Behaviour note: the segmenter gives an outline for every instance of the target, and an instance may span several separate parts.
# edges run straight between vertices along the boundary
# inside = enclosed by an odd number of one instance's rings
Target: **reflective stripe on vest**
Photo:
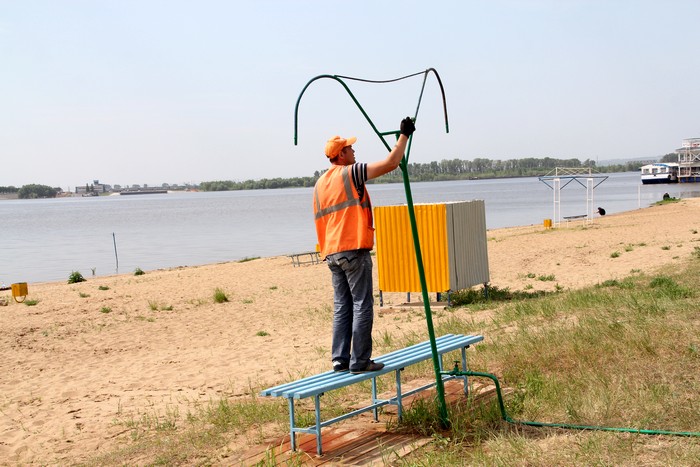
[[[316,207],[315,220],[331,213],[345,209],[351,206],[359,205],[363,208],[369,208],[372,206],[367,195],[364,201],[358,198],[355,198],[352,187],[352,181],[350,173],[352,167],[348,166],[346,170],[342,170],[341,174],[346,197],[346,201],[336,205],[331,206],[321,209],[318,193],[316,188],[314,188],[314,200]]]

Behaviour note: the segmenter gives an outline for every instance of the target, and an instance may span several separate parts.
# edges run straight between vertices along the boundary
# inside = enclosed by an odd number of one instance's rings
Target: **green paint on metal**
[[[399,165],[402,172],[417,264],[421,286],[423,302],[432,354],[435,375],[441,423],[447,428],[449,421],[440,364],[440,358],[438,354],[427,286],[420,245],[408,171],[408,163],[413,136],[410,136],[405,153]],[[390,80],[376,81],[336,75],[320,75],[313,78],[304,86],[297,100],[295,107],[294,130],[294,145],[298,144],[298,114],[301,98],[311,84],[320,79],[331,79],[340,83],[352,99],[373,130],[389,152],[391,148],[383,137],[393,135],[397,138],[401,135],[399,131],[380,132],[376,127],[349,88],[342,79],[346,79],[372,83],[389,83],[423,74],[423,81],[415,114],[413,120],[417,119],[428,75],[432,72],[438,81],[442,96],[446,132],[449,133],[449,127],[444,89],[440,77],[435,69],[430,68],[425,71]]]
[[[590,425],[578,425],[570,424],[515,420],[510,417],[506,411],[498,378],[493,374],[482,372],[468,371],[459,371],[457,363],[454,369],[448,372],[442,372],[443,375],[482,377],[490,379],[494,382],[497,394],[498,403],[501,414],[503,420],[509,423],[538,427],[547,427],[567,429],[619,432],[650,435],[663,435],[693,437],[700,437],[700,432],[680,432],[664,430],[656,430],[629,428],[611,427]]]

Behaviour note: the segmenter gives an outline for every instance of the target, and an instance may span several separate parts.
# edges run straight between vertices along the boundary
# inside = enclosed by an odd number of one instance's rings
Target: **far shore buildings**
[[[147,184],[139,185],[140,184],[125,185],[123,186],[118,184],[112,185],[101,183],[98,179],[80,186],[76,186],[74,193],[77,195],[99,195],[105,193],[118,193],[126,191],[133,192],[154,190],[155,189]],[[158,190],[181,191],[197,188],[197,185],[186,183],[181,185],[177,184],[173,184],[163,183]]]

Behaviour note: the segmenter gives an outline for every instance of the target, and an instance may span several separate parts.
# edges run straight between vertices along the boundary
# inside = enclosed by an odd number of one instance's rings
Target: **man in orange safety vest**
[[[401,120],[399,137],[395,146],[384,159],[368,163],[358,163],[355,159],[355,151],[352,146],[356,141],[356,137],[346,138],[335,136],[326,142],[325,153],[332,167],[322,175],[315,185],[313,203],[317,235],[321,254],[331,271],[334,291],[334,302],[332,348],[333,371],[349,371],[354,374],[381,370],[384,365],[371,360],[372,349],[373,303],[372,261],[370,253],[374,245],[374,233],[371,202],[365,185],[366,181],[383,175],[397,168],[405,152],[408,140],[415,130],[415,125],[410,117]]]

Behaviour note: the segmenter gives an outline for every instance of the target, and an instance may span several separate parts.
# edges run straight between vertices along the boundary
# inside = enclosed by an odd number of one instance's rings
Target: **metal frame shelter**
[[[591,167],[573,168],[564,168],[558,167],[543,176],[538,177],[538,179],[553,190],[553,226],[558,226],[561,222],[561,190],[573,181],[586,188],[586,223],[590,223],[593,217],[592,213],[593,205],[593,190],[606,180],[609,176],[594,172]],[[581,181],[585,179],[585,184]]]
[[[405,153],[399,165],[402,173],[413,240],[423,299],[429,338],[431,346],[436,382],[437,396],[441,422],[445,426],[449,425],[439,354],[438,354],[426,279],[423,262],[408,172],[408,162],[414,135],[410,135]],[[398,139],[400,132],[396,130],[380,132],[345,82],[347,80],[378,84],[386,84],[422,75],[422,84],[413,120],[416,121],[422,100],[427,79],[432,72],[437,82],[441,91],[445,125],[445,131],[449,134],[449,127],[445,94],[441,79],[433,67],[426,70],[398,78],[386,80],[371,80],[338,75],[319,75],[311,79],[304,87],[299,96],[295,107],[294,128],[294,144],[297,145],[299,105],[302,97],[311,84],[320,79],[330,79],[336,81],[343,87],[387,150],[391,152],[391,147],[387,141],[386,137],[394,137]]]

